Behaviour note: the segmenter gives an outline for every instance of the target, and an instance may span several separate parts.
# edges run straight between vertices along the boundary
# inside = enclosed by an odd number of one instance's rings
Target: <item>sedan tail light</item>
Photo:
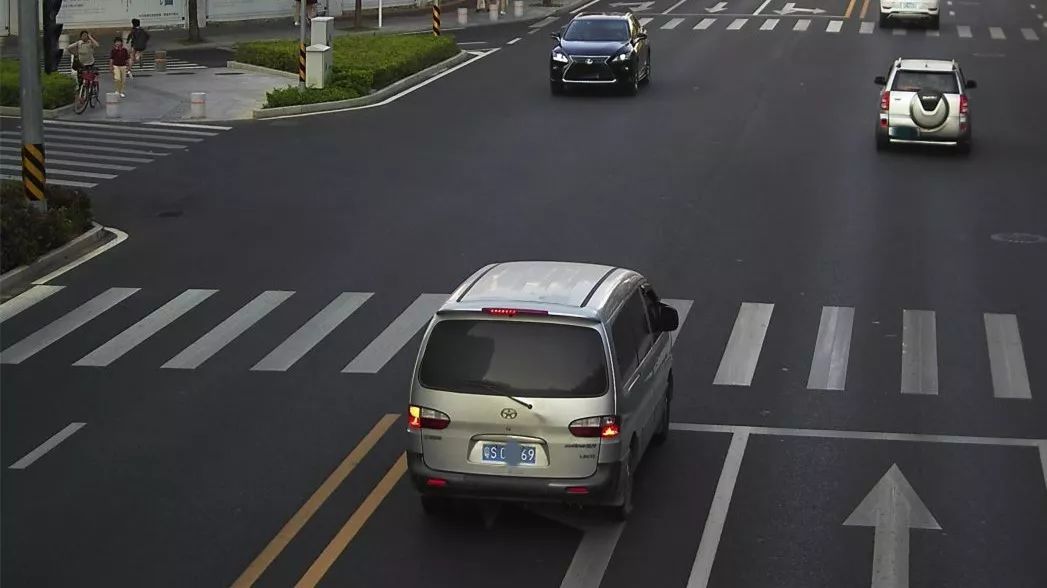
[[[890,93],[888,90],[885,90],[881,93],[880,108],[881,111],[888,111],[889,107]]]
[[[411,405],[409,406],[408,423],[409,428],[413,430],[426,429],[445,429],[450,423],[450,419],[448,415],[437,410]]]
[[[969,110],[968,99],[964,94],[959,97],[959,114],[963,115],[967,115]]]
[[[620,426],[619,417],[615,415],[591,417],[576,420],[569,424],[569,429],[572,434],[577,437],[597,437],[610,439],[617,438],[620,432]]]

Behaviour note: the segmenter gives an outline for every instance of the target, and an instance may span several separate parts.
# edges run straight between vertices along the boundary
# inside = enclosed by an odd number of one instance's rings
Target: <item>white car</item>
[[[896,143],[954,145],[964,154],[970,151],[972,139],[970,107],[966,90],[977,87],[976,81],[965,79],[960,67],[955,60],[899,59],[894,62],[888,76],[876,76],[875,83],[884,87],[880,94],[880,109],[876,134],[876,144],[878,151]]]
[[[930,28],[937,30],[940,23],[939,0],[880,0],[879,17],[879,26],[883,28],[898,21],[922,21],[927,23]]]

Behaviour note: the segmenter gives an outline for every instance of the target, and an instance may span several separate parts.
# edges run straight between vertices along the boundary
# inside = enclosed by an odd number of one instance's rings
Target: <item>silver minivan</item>
[[[677,310],[660,301],[652,286],[639,273],[619,267],[567,262],[505,262],[484,266],[462,283],[436,313],[426,329],[412,377],[408,413],[408,462],[410,474],[427,514],[440,510],[451,499],[472,498],[518,501],[541,501],[603,505],[617,518],[624,519],[632,509],[632,475],[649,445],[666,440],[673,383],[670,333],[679,326]]]

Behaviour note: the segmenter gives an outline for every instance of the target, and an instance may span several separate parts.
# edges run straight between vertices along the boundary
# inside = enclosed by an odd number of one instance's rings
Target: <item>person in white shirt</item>
[[[81,32],[79,40],[67,46],[66,50],[72,57],[72,69],[76,72],[78,85],[82,82],[82,78],[81,73],[84,68],[95,66],[95,57],[94,50],[100,45],[87,30]]]

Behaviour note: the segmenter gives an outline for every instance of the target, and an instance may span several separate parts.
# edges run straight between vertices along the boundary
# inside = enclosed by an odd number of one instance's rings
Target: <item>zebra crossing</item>
[[[373,292],[341,292],[321,307],[298,308],[308,317],[292,333],[271,337],[260,326],[277,308],[295,304],[295,291],[265,290],[237,308],[223,304],[218,316],[210,318],[202,332],[179,333],[179,350],[155,368],[163,370],[193,370],[205,368],[219,352],[247,337],[264,338],[266,352],[243,367],[255,372],[287,372],[324,343],[327,338],[342,328],[368,341],[354,357],[345,357],[341,373],[375,374],[381,371],[423,328],[448,295],[440,293],[421,293],[380,330],[354,331],[354,318],[383,297]],[[115,287],[92,293],[83,301],[64,286],[38,285],[0,305],[0,324],[5,324],[38,304],[47,324],[20,324],[26,335],[15,342],[3,341],[0,364],[17,365],[45,354],[50,345],[85,334],[96,343],[100,333],[110,338],[99,345],[79,350],[73,368],[106,368],[120,361],[177,321],[194,313],[200,305],[220,291],[213,289],[190,289],[152,299],[164,301],[153,309],[153,303],[125,308],[141,292],[141,288]],[[944,369],[962,369],[988,360],[989,373],[985,383],[996,399],[1030,400],[1034,398],[1021,335],[1022,318],[1013,314],[987,313],[964,317],[949,314],[949,320],[975,321],[983,335],[977,351],[966,351],[964,365],[945,364]],[[719,359],[711,385],[747,388],[760,383],[758,366],[781,358],[767,357],[765,343],[783,309],[770,302],[741,302],[733,312],[734,321],[729,335],[723,343],[712,342]],[[893,346],[890,352],[900,364],[900,379],[895,390],[900,395],[939,396],[938,315],[931,309],[899,309],[901,337],[877,338],[876,344]],[[855,307],[823,306],[817,324],[816,334],[810,344],[807,390],[843,392],[848,389],[848,370],[855,331]],[[688,314],[694,315],[692,299],[665,300],[680,312],[680,329],[673,335],[676,342],[684,331]],[[48,313],[48,305],[68,295],[62,304],[79,303],[66,313]],[[119,317],[142,316],[139,320],[105,317],[123,305]],[[808,334],[793,332],[788,335],[806,341]],[[690,352],[677,346],[678,358]],[[731,316],[720,308],[714,316]],[[1024,327],[1039,324],[1031,320]]]
[[[94,188],[102,181],[116,179],[119,175],[199,144],[233,128],[226,126],[155,122],[139,124],[117,124],[55,120],[45,120],[45,141],[48,184],[79,188]],[[20,156],[21,142],[21,129],[4,127],[0,132],[0,179],[20,180],[21,164]]]
[[[207,69],[207,66],[197,64],[192,62],[168,55],[166,59],[166,71],[177,71]],[[132,73],[135,74],[142,72],[156,72],[156,57],[154,51],[147,51],[142,54],[141,60],[135,64]],[[70,75],[72,75],[71,60],[71,56],[63,54],[63,58],[58,66],[58,72]],[[43,67],[43,62],[41,59],[41,67]]]
[[[806,18],[788,19],[757,16],[735,17],[648,17],[638,18],[642,26],[663,31],[728,31],[733,32],[753,30],[766,32],[781,31],[820,33],[834,35],[848,34],[873,35],[879,29],[875,21],[854,21],[842,19]],[[943,24],[939,30],[896,27],[884,29],[881,33],[896,36],[920,35],[933,38],[988,39],[994,41],[1017,40],[1027,42],[1037,42],[1041,40],[1041,36],[1034,27],[1012,27],[956,25]]]

